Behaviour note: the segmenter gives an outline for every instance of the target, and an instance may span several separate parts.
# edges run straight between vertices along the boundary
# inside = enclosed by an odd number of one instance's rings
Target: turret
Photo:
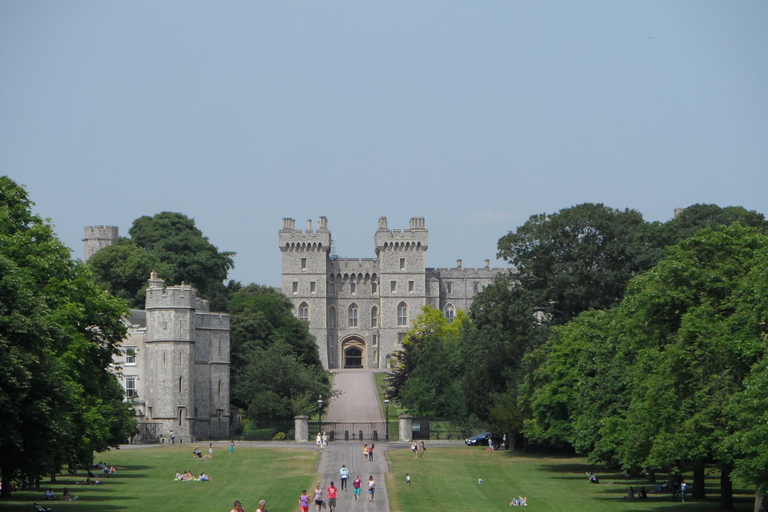
[[[84,262],[87,262],[89,258],[99,251],[115,243],[119,235],[117,226],[105,226],[100,225],[96,226],[86,226],[83,240],[84,244]]]

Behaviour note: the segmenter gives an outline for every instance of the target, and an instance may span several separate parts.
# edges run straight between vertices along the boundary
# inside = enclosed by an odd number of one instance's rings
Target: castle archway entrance
[[[360,337],[351,337],[342,341],[341,347],[342,353],[342,368],[365,368],[365,343]]]

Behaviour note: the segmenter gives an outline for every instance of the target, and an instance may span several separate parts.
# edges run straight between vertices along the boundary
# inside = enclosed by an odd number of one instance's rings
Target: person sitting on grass
[[[198,479],[200,481],[209,481],[213,479],[207,475],[203,472],[202,471]]]
[[[629,499],[635,499],[634,488],[631,486],[629,489],[628,495],[624,498]]]
[[[114,466],[110,466],[109,471],[110,474],[116,474],[116,468]]]
[[[180,481],[183,479],[182,475],[180,471],[177,471],[175,478],[175,480]]]
[[[54,492],[53,493],[52,489],[48,488],[45,492],[44,500],[56,500],[56,498]]]
[[[72,497],[68,488],[64,488],[62,496],[64,501],[74,501],[78,499],[78,496],[76,495]]]

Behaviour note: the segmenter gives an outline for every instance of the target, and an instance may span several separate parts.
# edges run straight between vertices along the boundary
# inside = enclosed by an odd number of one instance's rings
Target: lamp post
[[[388,413],[390,402],[389,398],[384,400],[385,408],[385,442],[389,442],[390,441],[389,430],[389,418]]]
[[[318,407],[319,423],[319,433],[322,434],[322,415],[323,401],[321,396],[320,396],[317,402]]]

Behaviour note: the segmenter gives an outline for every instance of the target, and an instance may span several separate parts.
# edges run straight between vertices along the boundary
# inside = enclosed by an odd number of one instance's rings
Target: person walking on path
[[[419,457],[422,458],[423,458],[427,448],[426,449],[425,441],[422,440],[419,446]]]
[[[268,510],[266,508],[265,500],[260,500],[259,503],[259,508],[255,511],[258,512],[268,512]]]
[[[233,508],[231,512],[244,512],[241,502],[238,500],[237,499],[234,503]]]
[[[322,448],[322,435],[319,431],[316,437],[316,442],[317,448],[318,450]]]
[[[299,499],[299,503],[301,511],[304,512],[308,512],[309,508],[309,497],[306,490],[303,490],[301,495]]]
[[[170,430],[170,438],[173,446],[174,443],[175,445],[175,440],[176,436],[175,432],[172,430]]]
[[[369,502],[373,502],[374,498],[375,490],[375,482],[373,477],[372,474],[369,478],[368,485]]]
[[[418,458],[418,454],[419,448],[417,442],[414,440],[413,440],[411,445],[411,449],[414,455],[414,458]]]
[[[328,437],[326,432],[323,432],[322,437],[323,449],[326,449],[328,445]]]
[[[367,443],[365,443],[363,449],[363,453],[364,461],[368,461],[369,459],[369,449]]]
[[[354,500],[358,502],[359,498],[361,490],[361,483],[362,483],[360,478],[358,474],[353,482],[353,488]]]
[[[374,461],[374,443],[371,443],[370,447],[369,448],[369,461]]]
[[[314,502],[317,512],[319,512],[324,506],[324,502],[323,493],[318,482],[314,491]]]
[[[342,465],[342,467],[340,471],[341,485],[341,490],[346,492],[347,488],[347,483],[349,476],[349,470],[344,466],[346,465]]]
[[[335,512],[337,498],[338,488],[334,486],[334,482],[331,482],[329,487],[327,489],[328,503],[328,507],[330,512]]]

